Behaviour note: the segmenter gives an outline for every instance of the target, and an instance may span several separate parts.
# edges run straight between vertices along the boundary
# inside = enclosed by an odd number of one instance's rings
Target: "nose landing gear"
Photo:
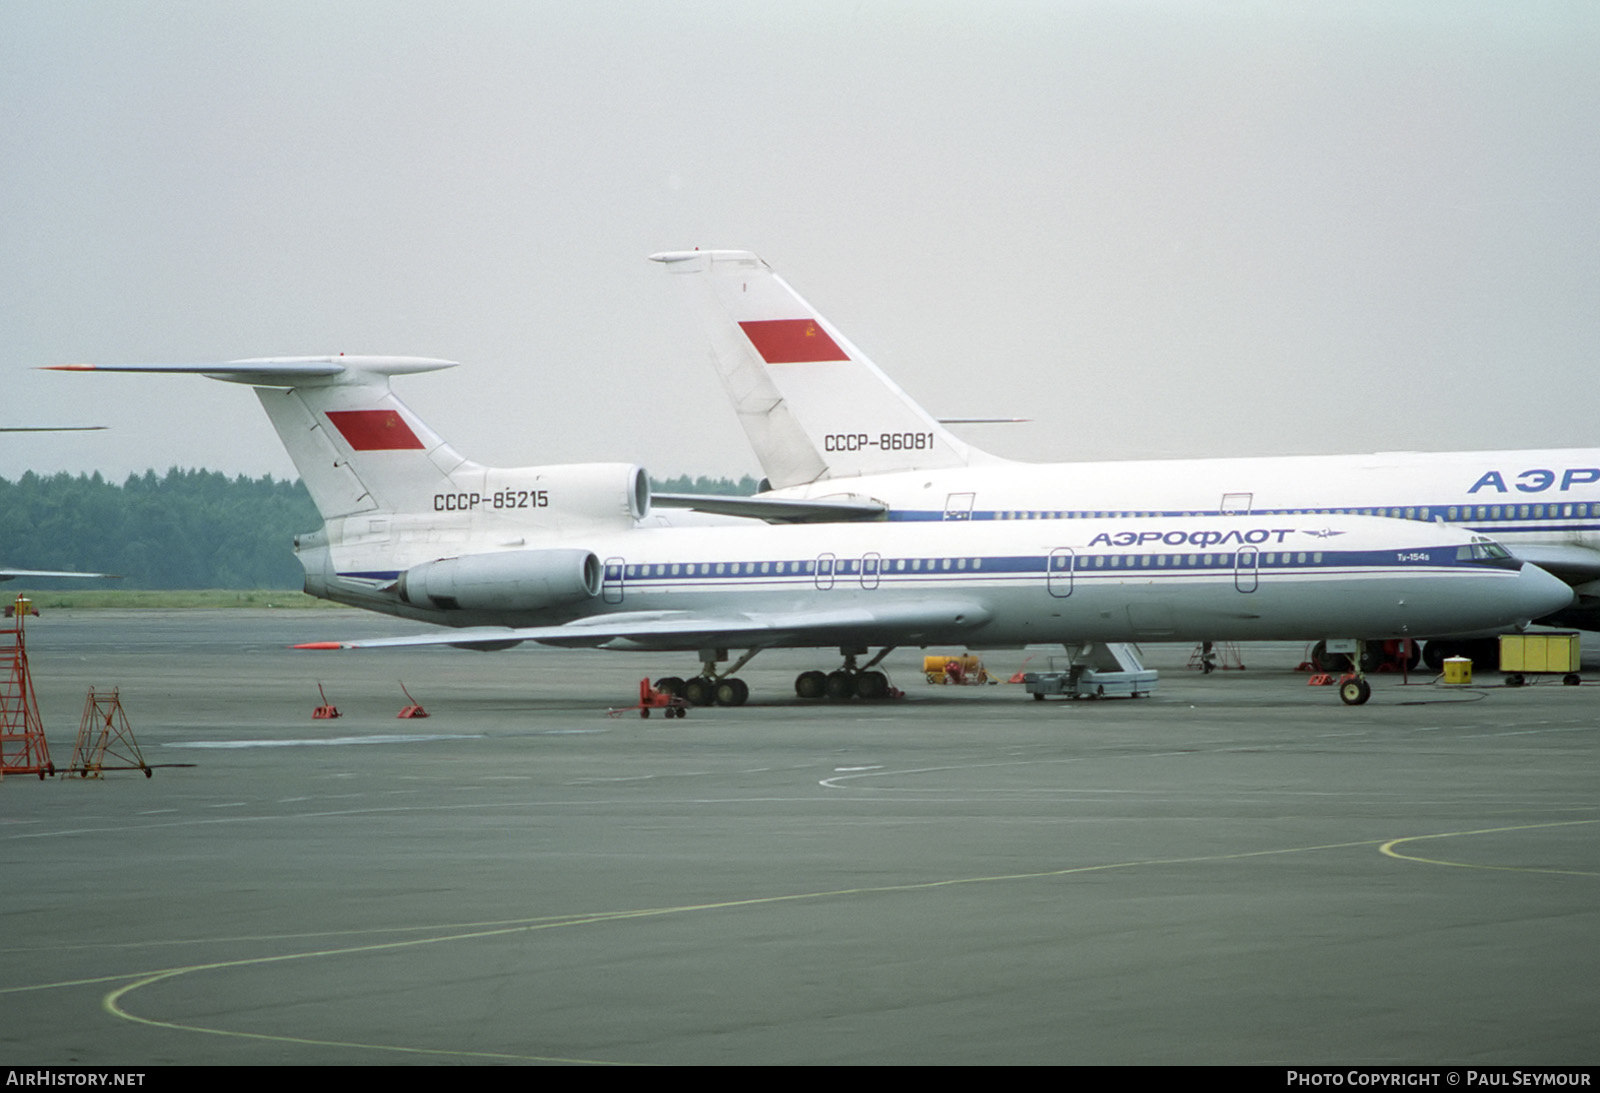
[[[1356,653],[1352,660],[1354,671],[1341,679],[1339,687],[1339,697],[1344,704],[1355,706],[1364,704],[1371,698],[1371,687],[1362,673],[1362,669],[1366,654],[1366,643],[1359,640],[1356,643]]]
[[[1360,705],[1365,703],[1369,700],[1371,693],[1370,685],[1363,677],[1355,676],[1348,676],[1341,682],[1339,690],[1341,701],[1347,705]]]

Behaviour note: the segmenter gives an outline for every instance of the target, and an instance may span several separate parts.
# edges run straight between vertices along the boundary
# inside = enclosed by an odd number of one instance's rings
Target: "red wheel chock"
[[[322,704],[314,708],[312,716],[313,720],[326,719],[338,719],[341,715],[340,711],[327,701],[322,685],[319,680],[318,686],[319,694],[322,699]]]
[[[402,682],[400,682],[401,689],[410,704],[403,707],[397,715],[397,719],[405,719],[426,718],[430,716],[425,709],[418,704]]]

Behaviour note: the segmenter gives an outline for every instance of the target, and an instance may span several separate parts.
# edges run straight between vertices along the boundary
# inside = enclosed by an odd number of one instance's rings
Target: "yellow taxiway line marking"
[[[1583,876],[1600,876],[1600,872],[1527,866],[1505,866],[1438,859],[1400,853],[1393,848],[1405,843],[1454,838],[1597,823],[1600,820],[1588,819],[1523,825],[1405,837],[1390,840],[1378,847],[1381,853],[1396,859],[1451,867],[1495,871]]]

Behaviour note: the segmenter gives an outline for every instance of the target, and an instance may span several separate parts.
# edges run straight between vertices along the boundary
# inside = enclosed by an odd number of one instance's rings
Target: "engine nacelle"
[[[437,560],[414,566],[399,576],[399,599],[409,605],[447,610],[536,610],[591,599],[600,593],[603,567],[594,553],[578,549],[545,549],[476,554]]]
[[[648,515],[650,508],[650,479],[642,466],[610,463],[556,465],[537,469],[540,481],[551,490],[553,504],[564,516],[608,522],[622,520],[625,526]]]
[[[473,476],[458,471],[451,476],[453,492],[438,494],[433,500],[435,511],[468,513],[534,525],[559,534],[580,534],[586,529],[628,529],[650,512],[649,478],[643,468],[633,464],[591,463],[501,469],[485,468]]]

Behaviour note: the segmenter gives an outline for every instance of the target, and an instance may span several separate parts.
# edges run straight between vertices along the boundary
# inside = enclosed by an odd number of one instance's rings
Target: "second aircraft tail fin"
[[[896,471],[960,466],[989,457],[948,432],[756,255],[745,251],[661,252],[650,257],[678,276],[709,335],[717,370],[765,473],[773,488]]]

